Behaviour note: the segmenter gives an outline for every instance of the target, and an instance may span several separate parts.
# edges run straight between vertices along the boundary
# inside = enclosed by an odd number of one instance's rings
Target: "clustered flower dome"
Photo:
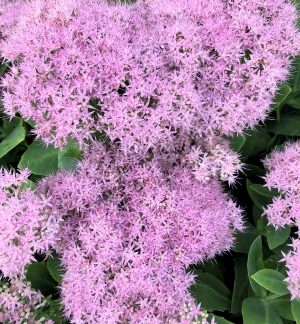
[[[280,193],[280,196],[274,198],[272,203],[266,208],[265,213],[267,216],[270,223],[277,228],[279,228],[287,225],[292,226],[296,226],[299,231],[300,219],[299,211],[300,209],[300,172],[299,168],[300,142],[298,141],[286,145],[283,151],[276,150],[269,156],[265,159],[264,163],[269,172],[266,176],[266,184],[269,189],[274,188],[278,189]],[[300,297],[300,251],[299,246],[300,242],[299,238],[293,240],[292,245],[292,251],[284,256],[288,270],[288,276],[287,280],[292,297],[292,298],[296,298]]]
[[[62,171],[38,181],[36,190],[26,189],[27,172],[12,173],[2,170],[0,176],[0,270],[11,280],[22,278],[35,253],[49,255],[54,251],[59,255],[64,271],[60,289],[64,313],[73,323],[181,323],[206,322],[205,315],[188,290],[194,281],[194,274],[187,271],[189,267],[230,249],[234,242],[234,232],[243,230],[242,211],[222,189],[220,180],[233,183],[242,165],[237,154],[233,152],[224,136],[242,132],[245,127],[254,127],[257,122],[265,118],[279,83],[287,77],[291,60],[300,48],[296,38],[296,9],[285,0],[191,0],[140,0],[133,4],[109,4],[103,1],[51,0],[12,1],[0,0],[0,54],[10,65],[10,70],[1,80],[1,91],[5,112],[10,116],[20,113],[22,117],[35,122],[34,133],[48,144],[61,148],[71,137],[77,141],[85,152],[75,171]],[[94,141],[93,134],[105,139],[102,143]]]
[[[296,8],[286,0],[216,0],[212,1],[196,0],[163,0],[140,1],[130,5],[110,5],[103,1],[43,0],[13,2],[4,8],[1,26],[1,56],[15,65],[2,81],[5,111],[9,116],[19,112],[23,117],[36,121],[35,133],[45,141],[60,147],[71,137],[82,143],[90,138],[94,131],[105,132],[111,140],[120,140],[124,150],[147,148],[158,146],[165,147],[177,136],[187,132],[192,137],[219,133],[229,135],[255,125],[260,120],[265,118],[279,83],[287,77],[292,56],[297,54],[300,46],[296,34]]]
[[[51,212],[49,201],[50,200],[41,195],[37,197],[32,190],[21,190],[22,185],[25,185],[29,174],[26,170],[17,175],[1,169],[0,178],[0,212],[1,216],[0,235],[0,268],[4,276],[15,277],[24,275],[25,266],[35,260],[32,253],[39,252],[45,252],[49,251],[49,247],[55,242],[58,228],[58,221]]]
[[[274,188],[278,189],[282,194],[274,198],[273,202],[266,210],[267,217],[273,225],[277,227],[282,227],[286,225],[293,225],[300,226],[300,217],[299,213],[300,207],[300,172],[299,167],[300,145],[300,141],[287,144],[283,150],[276,150],[263,161],[268,173],[266,177],[266,184],[269,189]]]
[[[13,278],[9,283],[5,283],[1,285],[0,290],[0,319],[1,323],[26,323],[49,324],[54,324],[53,320],[38,319],[35,313],[37,309],[43,305],[44,299],[41,293],[36,291],[32,290],[29,283],[25,283],[19,278]]]
[[[295,299],[300,297],[300,270],[299,272],[300,266],[300,241],[298,237],[297,239],[293,240],[292,245],[291,243],[292,249],[289,253],[288,253],[284,255],[284,258],[287,269],[287,277],[285,280],[288,284],[292,299]]]
[[[12,194],[15,198],[5,200],[5,209],[1,210],[0,216],[11,220],[9,229],[6,222],[0,224],[1,241],[0,252],[0,269],[6,269],[5,275],[12,277],[22,275],[25,262],[30,263],[30,257],[16,260],[6,270],[7,257],[1,257],[13,249],[29,256],[36,252],[38,247],[44,247],[43,252],[47,254],[54,250],[60,255],[65,272],[61,286],[62,299],[65,315],[75,323],[88,323],[92,322],[117,323],[125,319],[132,323],[162,323],[199,318],[201,312],[188,290],[194,279],[194,275],[186,271],[188,267],[229,249],[234,241],[234,232],[243,229],[241,211],[231,199],[225,194],[217,180],[212,180],[206,184],[198,182],[190,171],[178,166],[162,172],[156,162],[142,162],[135,156],[128,157],[120,150],[105,147],[101,144],[95,142],[91,149],[85,153],[86,158],[81,162],[75,172],[61,172],[43,179],[34,192],[27,189],[19,189],[18,195]],[[29,229],[31,225],[37,233],[45,233],[39,237]],[[16,240],[31,243],[24,246],[17,244]],[[24,202],[22,214],[17,207]],[[28,224],[28,213],[31,213],[31,223]],[[56,237],[49,242],[49,235]],[[19,224],[25,224],[21,232]],[[29,193],[31,200],[27,202]]]

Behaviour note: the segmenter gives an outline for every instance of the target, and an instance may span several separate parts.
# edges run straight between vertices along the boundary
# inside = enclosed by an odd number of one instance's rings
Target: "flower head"
[[[266,176],[266,185],[270,188],[275,188],[279,190],[281,194],[279,197],[274,198],[272,203],[266,208],[265,213],[267,216],[270,223],[276,227],[280,227],[288,225],[294,225],[298,227],[298,232],[299,234],[300,217],[299,213],[300,207],[300,173],[299,168],[300,146],[300,141],[287,144],[283,150],[283,151],[276,150],[269,156],[264,161],[266,167],[269,171]],[[288,283],[292,298],[296,298],[300,297],[300,255],[299,251],[300,241],[299,237],[293,240],[292,247],[293,250],[284,256],[284,258],[288,271],[287,270],[288,277],[286,280]]]
[[[278,86],[288,75],[291,58],[299,52],[300,46],[295,25],[297,17],[294,6],[285,0],[215,1],[192,0],[140,1],[132,5],[109,5],[101,1],[50,0],[22,1],[15,16],[16,6],[10,4],[3,9],[4,24],[0,26],[3,37],[0,48],[2,57],[15,63],[13,70],[2,79],[5,112],[12,116],[19,111],[25,118],[36,120],[35,133],[48,143],[63,146],[70,136],[82,143],[89,139],[95,131],[105,132],[111,140],[120,140],[124,151],[167,146],[180,133],[188,132],[192,136],[209,136],[215,132],[228,135],[241,131],[247,126],[252,127],[260,120],[265,118]]]

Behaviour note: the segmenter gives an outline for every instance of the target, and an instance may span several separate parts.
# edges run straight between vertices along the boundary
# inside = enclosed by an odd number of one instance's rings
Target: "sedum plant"
[[[294,59],[300,50],[299,33],[296,26],[298,15],[294,4],[287,0],[174,0],[141,0],[131,3],[72,0],[0,0],[0,54],[2,58],[0,87],[2,104],[0,155],[0,268],[5,286],[0,292],[0,318],[7,323],[204,323],[282,323],[282,319],[300,322],[297,237],[294,226],[298,226],[297,178],[298,144],[289,144],[284,152],[267,154],[293,136],[299,136],[299,64]],[[287,268],[280,261],[283,252]],[[287,250],[291,241],[295,250]]]

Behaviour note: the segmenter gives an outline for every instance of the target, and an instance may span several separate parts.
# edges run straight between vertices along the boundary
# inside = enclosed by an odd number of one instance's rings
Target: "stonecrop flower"
[[[296,298],[300,297],[300,259],[299,246],[300,242],[299,235],[300,216],[299,212],[300,208],[300,172],[299,168],[300,150],[300,140],[286,145],[283,151],[276,150],[269,156],[265,159],[264,163],[268,171],[265,180],[269,189],[274,188],[278,189],[280,195],[274,198],[272,203],[266,207],[265,213],[270,223],[277,228],[282,227],[287,225],[292,226],[297,226],[298,230],[298,238],[294,239],[292,245],[293,250],[284,256],[287,268],[288,277],[286,280],[288,283],[292,298]]]
[[[157,161],[141,161],[138,155],[125,155],[121,150],[95,143],[85,153],[85,157],[79,164],[75,172],[61,172],[43,179],[32,194],[30,201],[34,209],[52,216],[54,222],[50,223],[48,218],[41,219],[40,213],[32,213],[31,218],[32,225],[38,220],[40,228],[47,227],[50,233],[55,233],[55,238],[48,246],[60,255],[62,264],[65,270],[61,287],[62,300],[65,314],[74,323],[101,322],[117,323],[125,319],[131,323],[163,323],[175,321],[196,319],[201,317],[201,311],[188,290],[194,279],[194,274],[186,272],[187,267],[230,249],[234,241],[234,232],[243,229],[241,211],[236,205],[223,191],[219,183],[213,179],[205,183],[200,183],[189,170],[179,166],[161,168]],[[20,203],[6,199],[5,207],[13,203],[18,206],[26,197],[27,189],[16,197]],[[15,233],[20,225],[12,222],[10,233]],[[7,246],[10,241],[3,236],[1,245]],[[24,246],[16,245],[14,249],[21,251]],[[17,266],[11,273],[18,273],[21,269]],[[41,201],[42,196],[47,202],[47,208]],[[17,217],[22,220],[23,214]]]
[[[105,132],[111,140],[120,140],[125,151],[158,146],[166,148],[175,137],[186,132],[192,136],[209,136],[214,133],[229,135],[255,125],[260,120],[265,118],[279,83],[287,77],[292,56],[299,52],[300,46],[296,28],[296,8],[286,0],[216,0],[212,1],[196,0],[139,1],[130,5],[108,5],[105,1],[46,0],[22,1],[8,5],[4,0],[0,28],[2,38],[0,49],[1,56],[13,63],[12,71],[2,79],[5,112],[11,116],[18,112],[26,118],[36,121],[35,133],[45,141],[60,146],[64,145],[70,136],[82,143],[90,138],[94,131]]]
[[[274,188],[278,189],[282,194],[274,198],[272,204],[270,204],[266,210],[266,214],[270,222],[276,227],[281,227],[287,225],[293,225],[300,226],[300,217],[299,213],[300,207],[300,172],[299,168],[300,146],[300,141],[287,144],[283,151],[276,150],[264,160],[265,167],[267,168],[268,172],[265,179],[266,180],[266,184],[269,189]]]
[[[1,169],[0,176],[0,213],[1,217],[0,228],[0,268],[4,276],[15,277],[24,274],[25,266],[34,260],[33,255],[36,252],[47,252],[55,241],[59,225],[59,218],[55,218],[49,204],[49,200],[41,195],[37,196],[34,192],[29,189],[21,189],[26,182],[29,174],[26,170],[17,175]]]
[[[242,211],[223,190],[219,180],[233,183],[242,166],[238,155],[232,151],[225,136],[240,132],[265,118],[280,82],[287,78],[292,57],[299,53],[300,43],[296,28],[297,10],[286,0],[140,0],[132,4],[111,4],[98,0],[26,0],[14,1],[0,0],[0,56],[10,63],[10,69],[1,79],[0,88],[5,111],[10,117],[18,113],[24,118],[35,122],[34,133],[48,144],[63,147],[71,137],[77,141],[85,152],[75,171],[62,171],[39,180],[36,190],[26,188],[28,172],[12,173],[2,170],[0,176],[0,269],[12,282],[23,276],[35,253],[47,255],[54,251],[59,255],[64,271],[60,291],[65,315],[73,323],[181,323],[206,322],[206,316],[188,291],[196,276],[186,270],[191,266],[229,250],[234,242],[234,232],[243,230]],[[268,185],[282,190],[281,200],[296,196],[288,187],[279,187],[272,179],[272,156],[266,163],[270,169]],[[279,226],[295,222],[296,216],[273,216],[270,206],[270,221]],[[107,139],[102,143],[93,141],[93,135]],[[285,217],[290,221],[280,221]],[[297,175],[291,172],[284,175]]]
[[[37,319],[35,312],[38,307],[42,305],[43,298],[42,294],[36,291],[33,291],[28,283],[26,283],[18,278],[14,278],[8,283],[1,284],[0,289],[0,323],[21,323],[54,324],[54,322],[50,320]]]
[[[197,142],[190,146],[189,150],[186,149],[185,156],[187,156],[182,158],[187,161],[186,166],[193,171],[195,178],[201,182],[207,182],[211,179],[220,179],[221,181],[225,181],[232,185],[235,182],[238,175],[238,172],[242,170],[243,165],[238,154],[231,149],[229,141],[216,136],[214,137],[208,137],[206,140],[202,139],[196,144]]]
[[[288,270],[287,272],[288,276],[285,280],[286,280],[289,286],[289,289],[291,293],[291,297],[292,299],[299,298],[300,296],[300,242],[299,238],[293,240],[292,245],[292,251],[284,255],[284,259]]]
[[[60,173],[44,180],[40,185],[40,191],[52,197],[51,203],[65,215],[60,242],[56,247],[66,271],[62,284],[62,298],[67,316],[77,323],[94,322],[98,321],[115,323],[125,319],[132,323],[164,323],[180,316],[179,311],[186,303],[192,304],[191,311],[186,315],[188,319],[200,314],[197,306],[188,292],[188,288],[193,281],[193,275],[185,272],[188,266],[214,256],[220,252],[228,250],[233,243],[233,233],[243,228],[240,209],[222,192],[219,183],[213,180],[208,184],[200,184],[190,172],[180,167],[167,169],[163,173],[155,162],[142,162],[135,156],[126,156],[122,152],[104,148],[101,144],[96,144],[86,154],[86,158],[81,162],[75,174]]]

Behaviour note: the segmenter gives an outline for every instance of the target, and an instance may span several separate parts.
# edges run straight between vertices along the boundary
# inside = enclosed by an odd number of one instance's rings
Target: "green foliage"
[[[293,316],[297,324],[300,324],[300,299],[295,299],[297,300],[293,300],[291,304],[291,308]]]
[[[242,309],[243,321],[244,324],[282,324],[283,322],[279,315],[271,305],[267,303],[265,299],[254,297],[250,297],[245,299],[243,303]]]
[[[291,305],[291,301],[290,296],[283,296],[269,301],[272,306],[282,318],[288,320],[293,321],[295,320],[292,312]]]
[[[275,229],[275,228],[271,226],[267,226],[267,239],[268,245],[271,250],[274,249],[283,244],[287,241],[289,237],[291,232],[291,228],[288,226],[282,227],[284,228]]]
[[[239,153],[245,144],[246,142],[246,137],[244,135],[240,135],[240,134],[232,137],[230,144],[232,149],[237,152]]]
[[[229,321],[222,317],[214,315],[213,317],[215,321],[216,324],[228,324],[233,323]]]
[[[36,175],[40,175],[45,176],[53,173],[59,170],[71,171],[75,169],[78,161],[81,159],[82,152],[76,142],[71,139],[66,146],[60,150],[55,148],[51,145],[46,146],[44,143],[39,140],[33,142],[23,154],[19,163],[18,166],[19,169],[29,168],[32,173]]]
[[[271,137],[268,132],[264,127],[260,126],[261,127],[256,127],[256,129],[247,131],[245,132],[246,136],[246,140],[244,145],[241,150],[242,157],[246,158],[259,154],[265,150],[271,140]]]
[[[0,76],[3,75],[8,68],[8,65],[4,63],[1,63],[0,66]]]
[[[53,300],[49,297],[46,298],[46,304],[41,307],[37,308],[35,313],[37,319],[41,319],[42,318],[46,320],[51,320],[56,324],[61,324],[63,323],[62,310],[61,304],[59,300]]]
[[[257,283],[251,276],[259,270],[260,270],[264,268],[263,258],[262,247],[262,241],[261,236],[258,236],[251,245],[248,256],[247,265],[248,275],[251,287],[256,295],[262,297],[266,296],[266,290],[258,284]]]
[[[28,168],[34,175],[44,175],[42,176],[48,175],[58,170],[58,149],[56,149],[50,145],[47,146],[39,140],[35,140],[27,149],[22,156],[20,161],[17,167],[21,169]]]
[[[221,280],[208,273],[200,273],[197,278],[197,282],[193,287],[192,285],[191,291],[198,303],[199,303],[207,310],[211,311],[215,310],[224,311],[230,309],[231,299],[231,295],[230,291]]]
[[[48,257],[47,266],[47,268],[50,274],[55,281],[59,284],[61,283],[63,273],[63,269],[62,269],[59,257],[55,255]]]
[[[295,98],[291,98],[288,102],[288,105],[295,109],[300,109],[300,97],[293,97]]]
[[[289,292],[287,288],[287,284],[283,281],[285,276],[281,273],[277,271],[270,269],[263,269],[258,271],[250,277],[262,287],[271,292],[280,296],[289,294]]]
[[[254,227],[251,223],[247,222],[245,222],[246,231],[242,232],[238,232],[236,235],[236,242],[232,250],[236,252],[244,253],[248,253],[252,243],[254,240],[258,235],[259,234],[256,227]]]
[[[297,111],[292,113],[281,115],[281,119],[279,123],[275,121],[273,121],[269,123],[268,130],[273,133],[278,134],[289,136],[300,136],[300,112]]]
[[[234,285],[233,292],[231,302],[231,310],[232,314],[240,314],[243,300],[248,296],[249,285],[247,269],[247,257],[245,256],[238,256],[235,258],[235,262],[234,271],[235,272]]]
[[[25,128],[21,126],[17,126],[19,127],[14,128],[11,133],[10,133],[1,141],[0,146],[0,158],[2,158],[4,156],[19,144],[24,141],[25,137]]]
[[[21,117],[16,117],[9,119],[5,116],[1,115],[1,111],[0,114],[1,118],[0,119],[0,165],[6,167],[15,167],[20,158],[20,156],[26,148],[27,143],[26,138],[27,132],[27,128],[23,121]],[[1,101],[0,104],[1,107]]]
[[[262,208],[268,204],[272,202],[273,198],[279,193],[275,190],[268,190],[267,188],[260,184],[253,184],[248,178],[247,181],[247,188],[249,195],[257,207]]]
[[[277,116],[277,120],[280,121],[280,118],[281,110],[292,92],[292,88],[286,83],[283,83],[277,92],[274,102],[272,106],[273,109],[276,110]]]
[[[30,180],[26,180],[28,181],[22,183],[20,186],[21,189],[29,189],[33,190],[36,189],[37,185],[36,187],[36,183]]]
[[[241,157],[245,159],[251,156],[253,156],[262,152],[267,148],[270,141],[271,141],[271,137],[265,127],[260,126],[254,129],[246,130],[244,135],[238,135],[234,136],[231,140],[231,145],[232,149],[241,154]]]
[[[69,140],[68,144],[61,150],[59,150],[58,155],[58,168],[62,170],[73,171],[76,167],[78,162],[81,158],[82,157],[82,153],[77,143],[73,140]]]
[[[35,289],[40,291],[44,296],[48,296],[52,294],[56,285],[56,283],[51,276],[47,268],[47,263],[43,262],[34,262],[28,266],[26,273],[26,280],[30,282],[32,287]]]

